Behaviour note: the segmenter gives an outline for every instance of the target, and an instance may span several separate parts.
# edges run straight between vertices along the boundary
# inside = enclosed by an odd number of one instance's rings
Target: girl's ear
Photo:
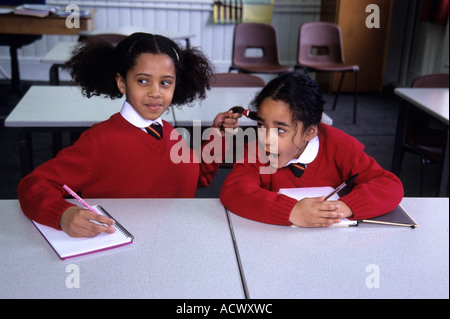
[[[125,95],[126,93],[126,86],[125,81],[122,76],[118,73],[116,75],[116,80],[117,86],[120,92]]]
[[[315,137],[317,136],[318,132],[318,126],[316,125],[312,125],[306,129],[305,134],[305,140],[309,142],[310,141]]]

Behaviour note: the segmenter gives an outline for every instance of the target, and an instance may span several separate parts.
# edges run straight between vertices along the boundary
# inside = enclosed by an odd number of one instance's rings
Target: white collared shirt
[[[125,101],[121,109],[120,113],[128,122],[137,127],[142,129],[144,131],[146,130],[144,129],[154,123],[157,123],[163,126],[163,123],[161,117],[160,117],[155,120],[151,120],[145,119],[138,113],[136,111],[127,101]]]
[[[299,163],[307,165],[308,164],[312,162],[316,157],[318,153],[319,149],[319,137],[317,136],[310,141],[308,143],[306,147],[298,159],[293,159],[288,162],[285,166],[285,167],[293,163]]]

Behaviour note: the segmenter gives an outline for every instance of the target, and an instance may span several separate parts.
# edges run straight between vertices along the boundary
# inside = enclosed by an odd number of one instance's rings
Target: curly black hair
[[[266,98],[271,98],[276,101],[282,101],[289,105],[294,121],[301,121],[305,130],[312,125],[319,125],[321,120],[325,101],[323,100],[319,85],[308,76],[295,72],[286,72],[271,80],[254,99],[251,104],[252,108],[257,111],[262,102]]]
[[[134,33],[118,43],[116,47],[107,41],[95,38],[85,40],[78,45],[72,53],[72,57],[64,64],[64,69],[68,70],[74,81],[81,86],[83,94],[88,97],[102,95],[108,96],[112,99],[120,98],[123,94],[118,90],[115,78],[118,73],[125,79],[127,73],[135,64],[138,56],[143,53],[164,54],[170,57],[175,67],[176,73],[176,84],[172,104],[179,105],[189,103],[198,98],[203,100],[206,96],[206,91],[210,89],[209,82],[213,72],[213,66],[200,49],[182,49],[173,41],[163,36],[145,33]]]

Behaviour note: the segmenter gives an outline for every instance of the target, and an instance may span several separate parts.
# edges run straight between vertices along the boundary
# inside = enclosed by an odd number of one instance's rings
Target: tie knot
[[[154,123],[152,124],[146,128],[146,131],[152,136],[158,140],[161,140],[163,136],[162,126],[161,125],[157,123]]]
[[[300,177],[302,175],[306,168],[306,165],[304,164],[298,163],[294,163],[289,165],[290,170],[293,172],[296,177]]]

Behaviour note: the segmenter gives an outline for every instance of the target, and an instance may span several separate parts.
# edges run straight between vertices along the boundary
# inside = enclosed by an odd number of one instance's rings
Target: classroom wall
[[[176,31],[186,31],[197,34],[191,41],[192,46],[199,46],[214,63],[218,72],[228,71],[231,60],[231,54],[234,24],[213,24],[213,0],[191,0],[139,1],[133,0],[119,1],[76,0],[72,2],[82,7],[96,8],[95,21],[95,28],[101,29],[125,26],[146,26],[150,30],[154,29],[159,30],[164,29]],[[296,63],[298,27],[305,22],[318,20],[320,15],[320,0],[275,0],[272,23],[277,28],[280,51],[280,61],[292,65]],[[40,59],[59,41],[77,41],[76,36],[63,36],[51,35],[45,36],[40,40],[19,50],[19,58],[21,78],[29,80],[48,80],[48,72],[50,65],[40,63]],[[9,52],[8,47],[0,47],[0,79],[10,78]],[[69,1],[47,0],[47,4],[66,6]]]
[[[163,29],[179,31],[187,31],[197,34],[191,41],[192,45],[201,47],[215,65],[217,72],[227,71],[231,61],[231,53],[234,24],[213,24],[213,0],[130,0],[126,1],[102,0],[47,0],[48,4],[66,6],[69,2],[96,10],[95,27],[100,29],[134,25],[150,27],[149,29]],[[411,1],[395,0],[390,43],[384,84],[409,85],[412,78],[419,75],[436,72],[448,72],[448,26],[438,26],[427,23],[417,23],[422,0]],[[272,24],[277,30],[281,62],[292,65],[296,63],[298,36],[298,27],[306,22],[319,20],[321,0],[274,0]],[[64,36],[50,35],[18,50],[21,78],[27,80],[47,81],[50,65],[39,61],[54,46],[60,41],[77,41],[77,36]],[[8,47],[0,46],[0,79],[9,79],[11,73]],[[62,74],[63,81],[69,79],[68,75]]]

